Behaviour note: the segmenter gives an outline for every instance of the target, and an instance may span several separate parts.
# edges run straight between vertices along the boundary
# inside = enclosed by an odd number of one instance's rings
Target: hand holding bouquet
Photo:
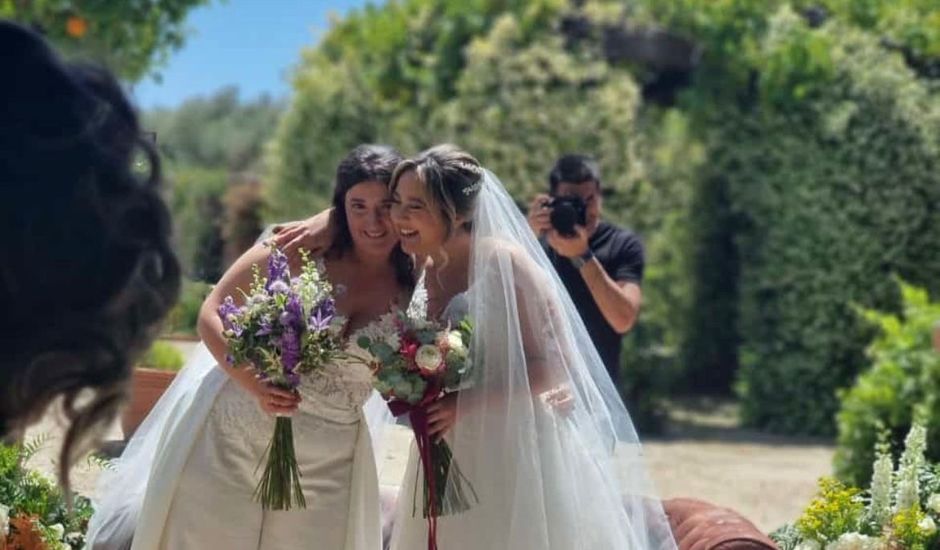
[[[468,320],[461,322],[456,329],[429,321],[412,319],[399,312],[385,315],[378,321],[358,331],[354,338],[367,355],[364,359],[373,372],[373,385],[388,402],[390,410],[397,416],[408,413],[414,431],[424,473],[424,498],[423,515],[429,522],[429,550],[436,548],[436,517],[468,510],[478,499],[472,486],[462,473],[447,442],[442,439],[433,442],[429,434],[427,406],[446,393],[456,391],[467,382],[470,368],[469,347],[472,328]]]
[[[306,254],[302,256],[303,263],[300,275],[292,279],[286,255],[273,246],[264,277],[254,265],[253,281],[247,294],[242,290],[245,300],[244,306],[237,306],[230,295],[217,310],[223,324],[223,334],[228,345],[228,362],[232,365],[251,365],[262,379],[275,386],[293,392],[300,384],[302,376],[341,356],[343,347],[341,337],[344,320],[336,315],[331,286]],[[255,494],[264,509],[287,510],[293,506],[306,507],[300,483],[300,474],[294,450],[292,424],[290,417],[277,416],[273,437],[267,451],[266,464]]]

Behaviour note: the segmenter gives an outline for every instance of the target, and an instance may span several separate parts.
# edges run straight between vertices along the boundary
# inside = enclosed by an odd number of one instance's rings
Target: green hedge
[[[940,279],[940,237],[938,148],[938,100],[919,66],[885,44],[892,41],[928,61],[935,58],[935,6],[923,1],[684,0],[592,1],[574,4],[552,0],[496,4],[450,0],[408,0],[356,11],[336,24],[305,57],[294,78],[295,95],[271,148],[273,184],[268,195],[271,219],[299,218],[326,205],[336,162],[351,146],[364,141],[389,142],[410,154],[437,141],[450,140],[465,146],[499,174],[520,204],[544,186],[545,174],[558,152],[573,149],[596,153],[612,194],[604,203],[609,218],[639,231],[647,244],[649,266],[641,324],[627,340],[623,363],[626,399],[638,417],[656,418],[659,388],[681,383],[686,389],[726,391],[736,375],[748,424],[783,432],[833,433],[837,389],[849,385],[865,361],[863,351],[873,333],[856,318],[850,304],[891,309],[899,304],[890,274],[935,287]],[[688,36],[704,47],[702,65],[675,108],[643,106],[640,92],[650,69],[610,64],[603,53],[604,26],[656,24]],[[823,4],[830,17],[820,28],[810,28],[800,10]],[[575,41],[562,30],[572,21],[584,25],[587,33]]]
[[[185,359],[182,353],[173,344],[158,340],[153,343],[145,355],[140,359],[139,363],[142,367],[175,372],[180,370],[185,363]]]
[[[848,386],[865,363],[863,351],[872,334],[855,316],[850,304],[882,308],[897,307],[897,293],[890,276],[893,272],[918,283],[940,284],[940,214],[935,207],[940,197],[937,103],[897,54],[886,52],[875,37],[835,25],[812,31],[792,13],[779,13],[762,51],[765,65],[757,100],[751,109],[732,109],[717,124],[711,152],[716,169],[728,179],[733,211],[740,218],[737,239],[740,269],[741,388],[745,420],[751,425],[780,432],[833,434],[837,389]]]
[[[228,186],[229,174],[223,169],[209,169],[189,167],[171,167],[168,179],[172,195],[170,203],[174,216],[176,243],[185,274],[191,279],[216,282],[225,269],[223,258],[224,241],[222,235],[224,208],[222,198]]]
[[[883,434],[887,434],[891,449],[897,457],[903,446],[903,440],[917,414],[922,416],[922,422],[928,426],[928,458],[935,463],[940,459],[940,355],[932,346],[932,331],[940,316],[940,301],[931,302],[925,290],[901,283],[903,307],[900,315],[869,310],[863,312],[863,317],[879,330],[878,336],[868,349],[868,358],[872,365],[858,379],[850,389],[840,394],[841,408],[838,414],[838,445],[835,461],[837,475],[848,483],[864,485],[870,480],[875,446]]]
[[[203,302],[211,289],[211,285],[198,281],[187,280],[183,280],[179,299],[166,318],[164,328],[164,333],[180,335],[196,336],[196,332],[199,313]]]

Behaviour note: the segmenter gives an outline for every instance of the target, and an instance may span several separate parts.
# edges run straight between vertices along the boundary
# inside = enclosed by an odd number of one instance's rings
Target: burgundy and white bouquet
[[[345,322],[336,312],[331,285],[308,255],[303,254],[301,273],[296,277],[291,277],[287,256],[272,245],[266,275],[262,275],[258,266],[254,265],[253,280],[247,293],[240,289],[245,299],[244,305],[238,306],[230,295],[217,310],[223,324],[223,334],[228,346],[228,362],[232,365],[256,369],[258,377],[286,390],[296,391],[302,376],[343,355],[342,333]],[[276,420],[274,434],[268,448],[264,471],[254,494],[266,510],[287,510],[294,506],[304,508],[306,504],[300,483],[300,474],[295,454],[291,417],[279,416]]]
[[[462,321],[456,327],[421,319],[413,319],[401,312],[394,312],[359,330],[353,338],[365,354],[363,358],[373,372],[373,386],[388,402],[388,406],[395,416],[408,414],[414,431],[424,473],[424,498],[423,515],[429,522],[429,548],[436,548],[435,530],[437,517],[461,512],[468,509],[478,501],[475,491],[460,469],[447,442],[443,439],[433,442],[428,431],[427,406],[446,393],[456,391],[468,384],[471,364],[469,355],[472,327],[469,320]]]

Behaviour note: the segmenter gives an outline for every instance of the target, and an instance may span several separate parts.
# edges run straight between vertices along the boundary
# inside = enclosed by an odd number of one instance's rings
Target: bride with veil
[[[676,546],[661,505],[654,492],[634,427],[572,302],[526,222],[501,183],[469,154],[449,145],[442,144],[400,164],[391,179],[392,219],[406,254],[429,258],[411,303],[410,314],[456,322],[468,317],[473,325],[471,386],[441,398],[427,408],[431,437],[446,437],[466,479],[471,483],[480,501],[467,511],[437,519],[436,544],[443,550],[510,549],[673,550]],[[392,550],[414,550],[435,547],[422,514],[422,493],[414,490],[421,468],[413,446],[398,502]],[[571,406],[558,406],[559,396]]]

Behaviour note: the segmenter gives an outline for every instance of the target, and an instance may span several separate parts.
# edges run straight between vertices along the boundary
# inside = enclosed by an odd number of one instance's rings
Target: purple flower
[[[279,321],[283,327],[299,331],[303,331],[303,306],[298,296],[292,293],[289,296],[283,312],[280,314]]]
[[[319,304],[311,313],[308,323],[310,330],[318,331],[322,331],[327,329],[335,316],[336,313],[334,300],[331,298],[327,298]]]
[[[267,315],[260,320],[260,327],[255,333],[256,336],[266,336],[271,334],[273,328],[271,322],[271,320]]]
[[[281,353],[281,361],[283,372],[287,375],[293,374],[300,360],[301,350],[301,342],[299,333],[288,327],[281,336],[279,341]]]
[[[272,248],[271,254],[268,261],[268,273],[267,277],[266,290],[273,294],[272,287],[278,282],[282,283],[286,286],[290,279],[288,261],[287,257],[283,252],[276,248]]]
[[[266,290],[272,295],[279,294],[284,294],[290,291],[289,285],[283,281],[278,280],[271,282],[270,280],[266,286]]]
[[[232,297],[228,295],[219,307],[217,311],[219,316],[222,321],[224,330],[231,330],[237,336],[241,336],[242,328],[238,322],[238,318],[243,312],[242,308],[236,306]]]
[[[290,372],[285,375],[285,378],[292,387],[296,387],[300,385],[301,380],[300,375],[295,372]]]

